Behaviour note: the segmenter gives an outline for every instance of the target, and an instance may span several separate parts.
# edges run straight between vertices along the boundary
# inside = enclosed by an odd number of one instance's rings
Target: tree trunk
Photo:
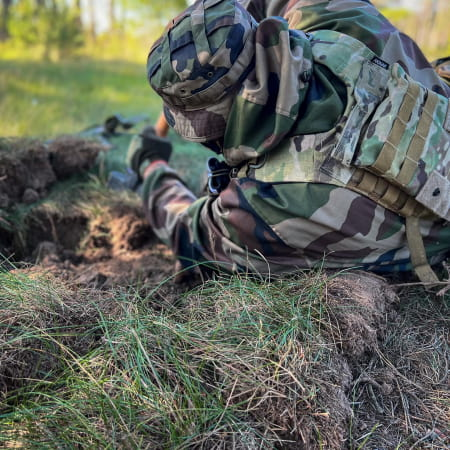
[[[13,0],[3,0],[2,3],[2,11],[0,19],[0,41],[4,41],[8,39],[10,37],[9,32],[9,24],[10,8],[12,1]]]
[[[76,16],[75,17],[75,22],[77,26],[81,31],[83,27],[81,15],[82,8],[81,5],[81,0],[76,0],[75,3]]]
[[[116,27],[116,11],[115,13],[116,8],[116,4],[115,0],[109,0],[109,13],[110,25],[110,29],[114,31],[114,30]]]
[[[89,14],[89,30],[92,40],[95,41],[97,36],[96,27],[96,23],[95,10],[94,1],[88,1],[88,5],[89,9],[88,8]]]

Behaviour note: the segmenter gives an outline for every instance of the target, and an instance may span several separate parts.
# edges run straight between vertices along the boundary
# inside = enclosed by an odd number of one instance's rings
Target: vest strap
[[[378,176],[358,168],[354,173],[347,187],[357,192],[364,194],[384,207],[404,217],[407,241],[410,251],[411,261],[416,274],[422,283],[437,283],[439,279],[429,265],[422,236],[420,230],[420,217],[424,217],[429,213],[425,207],[397,187]]]
[[[438,96],[434,93],[430,91],[423,110],[416,132],[408,149],[404,163],[397,178],[398,181],[403,187],[409,184],[415,173],[418,168],[418,162],[426,145],[427,139],[433,119],[434,112],[438,102]]]
[[[447,110],[446,117],[444,123],[444,129],[448,132],[450,133],[450,102],[449,102]]]
[[[439,279],[431,268],[428,262],[422,236],[420,232],[420,223],[418,217],[408,216],[405,223],[406,233],[408,243],[410,251],[411,262],[417,275],[421,282],[428,283],[438,283]]]

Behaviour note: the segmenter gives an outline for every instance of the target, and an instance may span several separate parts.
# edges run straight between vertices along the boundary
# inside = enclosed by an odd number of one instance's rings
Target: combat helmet
[[[151,86],[163,99],[165,116],[169,124],[179,134],[187,140],[202,142],[218,139],[224,135],[227,118],[237,91],[253,67],[255,50],[254,37],[257,24],[253,17],[242,7],[238,0],[198,0],[172,21],[168,25],[164,33],[153,45],[148,56],[147,75]]]

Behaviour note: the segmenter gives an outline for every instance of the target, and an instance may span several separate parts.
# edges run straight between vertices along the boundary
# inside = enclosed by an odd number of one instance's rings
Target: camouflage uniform
[[[390,64],[398,62],[405,72],[428,88],[448,99],[450,89],[438,77],[414,43],[395,29],[368,1],[348,0],[246,1],[244,5],[259,23],[233,0],[209,0],[197,2],[178,18],[154,46],[149,54],[148,75],[151,85],[163,98],[167,120],[186,139],[205,143],[222,152],[227,163],[236,168],[235,175],[220,195],[197,198],[187,189],[177,174],[164,162],[154,162],[146,172],[143,195],[147,216],[157,236],[172,248],[185,267],[200,261],[207,261],[228,271],[248,271],[262,273],[277,273],[321,265],[332,268],[357,267],[381,272],[411,270],[410,252],[407,245],[403,218],[369,198],[330,179],[313,177],[315,162],[326,163],[326,141],[345,127],[346,87],[326,65],[314,59],[310,32],[325,29],[344,33],[361,41],[382,60]],[[430,263],[439,262],[450,253],[450,230],[446,221],[434,218],[421,220],[420,228]],[[220,52],[221,63],[216,63]]]

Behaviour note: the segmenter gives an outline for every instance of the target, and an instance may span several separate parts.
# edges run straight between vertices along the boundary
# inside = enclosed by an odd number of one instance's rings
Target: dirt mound
[[[76,208],[69,207],[62,213],[56,208],[52,208],[47,204],[39,205],[32,209],[28,215],[24,218],[21,233],[16,236],[16,251],[18,256],[31,262],[36,262],[28,256],[40,258],[40,244],[47,242],[54,242],[59,251],[70,250],[75,250],[83,237],[88,223],[88,217],[81,211]]]
[[[345,356],[351,360],[360,360],[365,356],[372,354],[378,346],[379,341],[386,329],[386,314],[392,311],[392,305],[398,301],[398,297],[388,284],[385,279],[372,274],[357,271],[340,275],[328,283],[328,290],[327,303],[330,316],[330,321],[334,326],[331,339],[340,346]]]
[[[33,215],[28,235],[27,247],[30,252],[29,261],[40,265],[55,274],[59,274],[78,285],[93,288],[105,288],[120,284],[126,286],[139,279],[143,284],[150,277],[160,281],[173,275],[174,258],[167,248],[157,242],[144,216],[138,200],[134,198],[132,203],[126,204],[113,203],[103,206],[102,214],[94,217],[72,211],[66,211],[66,216],[57,216],[43,213],[41,208]]]
[[[47,148],[41,142],[27,141],[2,141],[0,144],[0,208],[7,208],[15,202],[28,201],[33,192],[37,199],[47,194],[47,187],[56,181],[56,176],[52,168]]]
[[[93,141],[82,139],[72,136],[62,136],[49,142],[47,146],[50,160],[52,168],[56,175],[57,179],[61,180],[84,170],[88,170],[94,166],[99,152],[105,150],[105,147]]]
[[[21,139],[9,140],[4,139],[0,140],[0,208],[7,208],[17,202],[32,203],[46,196],[48,188],[55,182],[93,166],[100,151],[105,150],[103,146],[93,141],[72,137],[60,137],[46,144],[38,141]]]
[[[28,140],[0,140],[0,254],[8,259],[12,257],[17,261],[37,262],[43,259],[43,253],[53,252],[53,259],[68,259],[73,262],[114,257],[122,252],[142,248],[153,235],[142,213],[142,209],[137,199],[114,202],[114,198],[103,198],[96,201],[89,197],[101,195],[95,192],[86,194],[84,184],[70,184],[49,198],[48,189],[58,181],[64,180],[78,173],[83,173],[94,166],[99,152],[106,149],[94,141],[68,136],[63,136],[46,143]],[[84,201],[88,203],[100,202],[101,213],[97,215],[92,206],[79,205]],[[53,243],[53,247],[46,244]]]
[[[125,204],[115,203],[106,208],[103,214],[96,217],[89,223],[89,230],[82,244],[81,244],[85,258],[92,260],[104,258],[118,257],[131,251],[143,249],[149,243],[155,244],[154,235],[148,223],[143,214],[143,210],[139,202],[131,204]]]

